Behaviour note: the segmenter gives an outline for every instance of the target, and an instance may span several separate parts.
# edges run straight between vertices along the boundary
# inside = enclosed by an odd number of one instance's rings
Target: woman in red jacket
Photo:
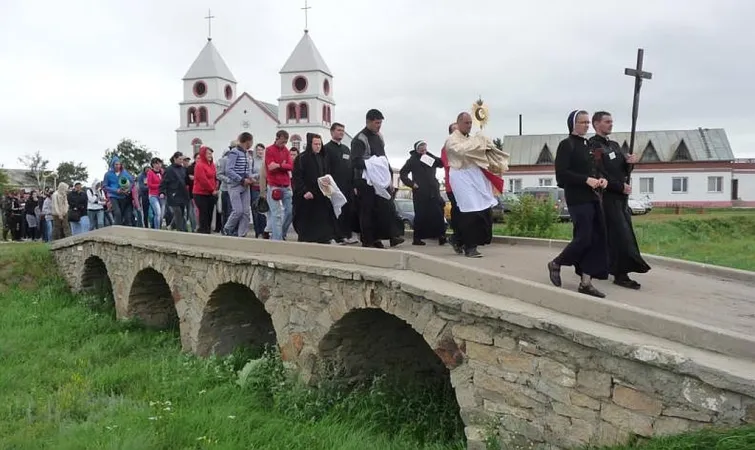
[[[218,191],[217,187],[216,168],[213,162],[213,149],[202,145],[197,158],[194,173],[194,182],[192,192],[194,196],[194,200],[199,213],[198,219],[199,223],[197,233],[211,234],[211,225],[216,198]]]
[[[154,229],[158,230],[162,228],[162,221],[165,214],[165,210],[166,202],[164,196],[160,194],[159,189],[163,177],[162,160],[158,158],[152,158],[151,163],[151,170],[147,170],[147,182],[149,201],[153,216],[153,221],[152,225]],[[145,211],[144,214],[148,215],[150,211]]]

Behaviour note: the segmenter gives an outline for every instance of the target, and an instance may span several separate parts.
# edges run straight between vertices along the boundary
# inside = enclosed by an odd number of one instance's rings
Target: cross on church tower
[[[212,37],[211,36],[212,27],[211,29],[211,20],[215,18],[216,17],[211,14],[211,10],[208,9],[208,16],[204,18],[208,20],[208,41],[211,41]]]
[[[304,30],[306,34],[308,31],[308,10],[312,8],[309,6],[308,5],[308,0],[305,0],[305,6],[302,8],[300,8],[304,11],[305,19],[305,28]]]

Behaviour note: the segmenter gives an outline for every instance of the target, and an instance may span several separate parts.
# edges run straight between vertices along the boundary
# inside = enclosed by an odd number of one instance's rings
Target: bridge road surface
[[[615,286],[611,280],[594,280],[595,286],[606,294],[606,300],[617,302],[745,334],[755,337],[755,283],[725,279],[658,265],[651,262],[652,270],[646,274],[629,275],[642,284],[641,290],[637,291]],[[559,253],[561,249],[521,244],[514,245],[494,243],[480,248],[483,258],[468,258],[454,253],[450,245],[440,246],[428,239],[427,246],[413,246],[410,239],[395,249],[421,253],[467,265],[550,285],[546,264]],[[576,292],[579,280],[572,267],[562,267],[562,288]]]

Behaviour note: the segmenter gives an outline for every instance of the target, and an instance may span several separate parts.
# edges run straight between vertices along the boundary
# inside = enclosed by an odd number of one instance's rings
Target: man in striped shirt
[[[247,151],[253,146],[253,136],[247,131],[238,136],[238,146],[230,151],[226,157],[225,174],[229,181],[228,188],[232,211],[223,229],[223,235],[231,235],[234,229],[238,231],[234,234],[240,237],[245,237],[249,230],[251,197],[250,187],[252,183],[250,162],[247,157]]]

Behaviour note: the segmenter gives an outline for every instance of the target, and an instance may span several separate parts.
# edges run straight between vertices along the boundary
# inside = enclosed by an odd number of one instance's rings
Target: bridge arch
[[[451,382],[451,370],[463,364],[463,356],[460,351],[448,358],[443,351],[444,343],[447,338],[431,339],[435,344],[429,344],[428,336],[420,333],[412,323],[378,307],[352,308],[335,322],[320,340],[316,350],[319,366],[314,368],[312,374],[316,380],[324,377],[337,378],[353,385],[362,382],[369,383],[372,379],[381,378],[384,387],[395,394],[421,395],[438,403],[435,407],[443,409],[444,424],[450,434],[455,427],[464,428],[457,392]]]
[[[196,353],[201,356],[207,356],[213,354],[222,355],[230,353],[237,347],[245,347],[259,352],[267,345],[274,346],[278,343],[271,315],[267,312],[261,300],[248,286],[237,282],[226,282],[217,286],[212,292],[202,312],[197,338]]]
[[[112,282],[109,275],[106,263],[98,255],[91,255],[84,261],[79,282],[80,291],[94,297],[95,301],[92,306],[99,308],[103,308],[115,312],[115,297]]]
[[[139,319],[144,325],[150,328],[165,329],[178,328],[179,320],[170,286],[162,273],[151,267],[145,267],[137,272],[132,281],[128,296],[127,317]]]

